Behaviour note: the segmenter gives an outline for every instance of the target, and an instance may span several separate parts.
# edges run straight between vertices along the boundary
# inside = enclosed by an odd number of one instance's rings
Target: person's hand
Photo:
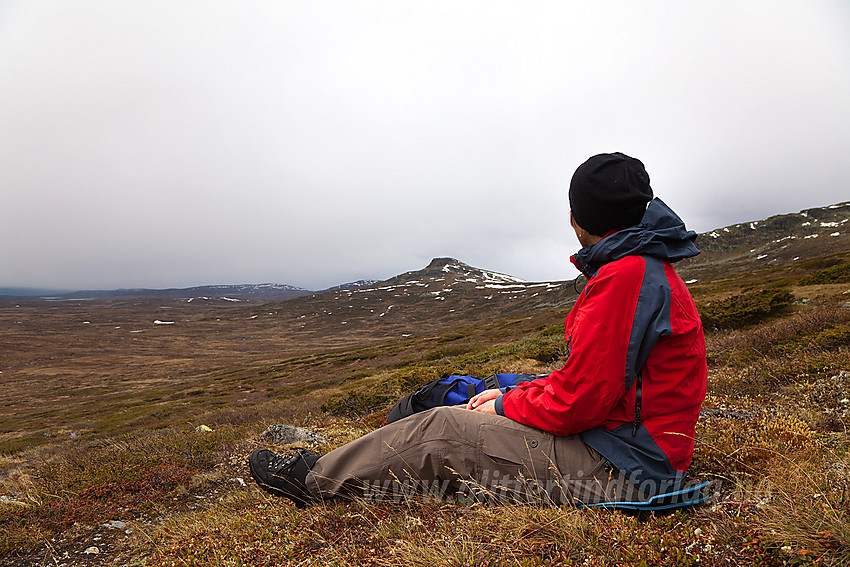
[[[501,395],[501,391],[498,389],[488,389],[478,394],[471,398],[467,406],[467,409],[488,413],[495,414],[495,400]]]
[[[475,411],[496,415],[495,403],[495,399],[484,402],[472,409]]]

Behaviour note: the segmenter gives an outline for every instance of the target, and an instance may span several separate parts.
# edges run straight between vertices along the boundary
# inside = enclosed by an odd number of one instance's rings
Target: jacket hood
[[[700,253],[694,244],[697,234],[686,229],[683,221],[661,199],[655,198],[649,203],[642,220],[639,224],[614,233],[604,238],[596,244],[583,248],[573,255],[571,260],[585,275],[593,276],[603,265],[630,255],[652,256],[671,262],[695,256]]]

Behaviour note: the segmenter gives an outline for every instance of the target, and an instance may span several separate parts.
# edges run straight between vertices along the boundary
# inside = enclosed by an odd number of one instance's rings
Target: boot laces
[[[290,467],[296,461],[300,454],[296,453],[289,455],[277,455],[270,459],[268,463],[268,470],[273,473],[278,473]]]

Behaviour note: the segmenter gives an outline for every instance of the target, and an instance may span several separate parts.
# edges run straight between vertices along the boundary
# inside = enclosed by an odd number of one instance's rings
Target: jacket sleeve
[[[605,266],[588,283],[566,321],[566,336],[570,350],[564,366],[546,377],[519,385],[501,396],[496,406],[506,416],[518,422],[559,435],[579,433],[600,425],[628,390],[627,361],[632,330],[643,278],[644,262],[629,262],[627,266]]]

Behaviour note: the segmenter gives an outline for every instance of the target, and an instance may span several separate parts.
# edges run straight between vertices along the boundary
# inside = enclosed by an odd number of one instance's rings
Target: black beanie
[[[596,236],[604,236],[612,230],[633,226],[640,223],[645,212],[647,204],[653,197],[649,177],[641,161],[618,152],[616,153],[595,155],[578,167],[571,180],[569,191],[570,206],[576,222],[581,228]]]

